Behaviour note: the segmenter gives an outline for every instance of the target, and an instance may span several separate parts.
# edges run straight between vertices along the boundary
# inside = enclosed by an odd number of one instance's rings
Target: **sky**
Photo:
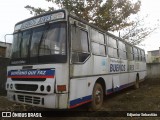
[[[24,8],[24,6],[29,5],[36,7],[48,8],[46,7],[51,6],[52,6],[52,4],[43,0],[1,0],[0,3],[0,16],[1,14],[0,21],[0,41],[5,41],[4,36],[7,34],[12,34],[14,29],[14,25],[18,22],[33,16],[30,13],[27,9]],[[160,0],[141,0],[142,2],[141,10],[139,14],[139,15],[144,16],[148,15],[148,16],[145,20],[147,24],[145,25],[149,25],[151,26],[157,23],[157,19],[160,19]],[[150,35],[142,42],[138,46],[144,49],[145,49],[145,51],[155,50],[159,49],[160,45],[160,29],[158,29],[155,31]],[[8,36],[6,40],[8,41],[6,42],[11,42],[11,38]]]

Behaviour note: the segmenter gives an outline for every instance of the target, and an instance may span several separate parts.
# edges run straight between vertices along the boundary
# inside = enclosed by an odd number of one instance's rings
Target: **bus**
[[[92,110],[96,110],[100,109],[103,103],[104,96],[118,91],[130,86],[135,86],[135,88],[139,88],[139,83],[144,80],[146,73],[146,69],[145,54],[144,50],[130,44],[126,42],[122,39],[111,34],[87,22],[68,12],[64,9],[62,9],[36,16],[17,23],[14,28],[13,39],[12,53],[9,66],[7,68],[7,83],[6,81],[7,98],[11,101],[40,107],[58,109],[69,109],[77,107],[83,104],[89,103]]]

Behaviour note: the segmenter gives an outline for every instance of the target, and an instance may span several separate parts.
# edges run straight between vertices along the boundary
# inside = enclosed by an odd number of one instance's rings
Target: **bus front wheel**
[[[103,94],[104,96],[102,85],[98,83],[96,83],[93,89],[92,98],[91,106],[91,110],[97,110],[101,108],[103,101],[103,96],[104,98]]]

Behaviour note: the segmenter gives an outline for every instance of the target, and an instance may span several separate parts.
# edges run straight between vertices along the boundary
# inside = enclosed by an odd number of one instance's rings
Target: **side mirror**
[[[4,37],[5,43],[6,45],[6,42],[10,40],[11,41],[13,41],[13,34],[6,34]],[[9,38],[9,36],[10,36],[10,37]]]

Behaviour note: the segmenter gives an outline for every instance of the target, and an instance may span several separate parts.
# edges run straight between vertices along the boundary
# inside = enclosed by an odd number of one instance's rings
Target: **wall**
[[[160,63],[147,63],[147,77],[150,78],[160,78]]]
[[[5,57],[8,58],[10,58],[11,54],[12,44],[10,43],[5,43],[0,41],[0,46],[6,48],[6,53]]]
[[[146,62],[149,63],[160,63],[160,55],[153,55],[151,54],[155,52],[152,51],[148,51],[147,57],[146,58]],[[158,52],[159,54],[159,51],[155,51]]]
[[[149,63],[160,63],[160,48],[159,46],[159,50],[148,51],[148,54],[146,56],[146,62]]]
[[[9,59],[7,58],[0,58],[0,95],[6,95],[5,86],[6,81],[7,77],[6,78],[7,74],[7,66],[9,63]]]

